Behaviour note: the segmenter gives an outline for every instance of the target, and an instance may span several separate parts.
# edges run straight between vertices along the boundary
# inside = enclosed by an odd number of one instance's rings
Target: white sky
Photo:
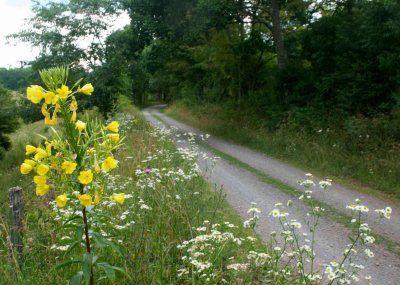
[[[6,36],[10,34],[20,32],[23,28],[25,23],[24,19],[32,16],[31,7],[31,0],[0,0],[0,10],[1,14],[0,19],[0,67],[20,67],[20,61],[26,61],[33,60],[38,54],[38,48],[32,48],[27,44],[23,43],[11,44],[7,44]],[[111,30],[116,30],[128,24],[129,22],[129,16],[126,14],[121,14],[118,18]]]
[[[7,45],[5,37],[10,34],[15,33],[21,30],[24,23],[24,19],[31,15],[30,6],[31,8],[30,0],[0,0],[0,9],[1,13],[0,22],[0,67],[16,67],[20,66],[19,60],[33,60],[38,51],[32,50],[28,45],[20,43],[16,45]]]

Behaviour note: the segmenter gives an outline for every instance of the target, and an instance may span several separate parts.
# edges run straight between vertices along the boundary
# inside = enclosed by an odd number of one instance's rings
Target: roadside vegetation
[[[275,129],[270,129],[258,124],[260,118],[247,113],[244,109],[241,113],[230,110],[229,107],[208,104],[201,106],[192,104],[188,105],[180,101],[167,108],[165,112],[173,117],[196,127],[211,134],[249,147],[281,160],[285,161],[324,177],[328,177],[359,190],[370,193],[384,199],[400,202],[400,170],[398,166],[399,155],[397,139],[393,138],[397,124],[395,119],[387,117],[372,118],[353,117],[344,122],[323,127],[316,122],[308,122],[306,117],[301,121],[297,118],[289,119],[281,124]]]
[[[363,267],[361,259],[374,257],[367,245],[375,241],[363,219],[369,209],[358,200],[346,207],[351,215],[352,237],[348,247],[343,250],[343,259],[333,261],[321,269],[314,267],[313,238],[304,238],[304,234],[310,234],[324,211],[317,205],[310,205],[310,221],[294,221],[289,218],[290,201],[280,201],[268,214],[282,224],[282,232],[272,233],[270,243],[262,243],[256,233],[259,211],[256,205],[249,205],[249,219],[243,222],[226,203],[220,190],[212,188],[200,174],[196,161],[200,154],[187,133],[187,148],[178,148],[173,144],[174,131],[151,128],[132,104],[145,106],[153,102],[171,103],[168,114],[213,134],[253,148],[321,175],[370,191],[378,190],[385,199],[400,200],[400,127],[400,77],[398,63],[400,56],[400,3],[393,0],[328,1],[136,0],[82,0],[78,1],[35,1],[25,30],[9,36],[8,40],[28,43],[40,50],[38,57],[22,68],[0,69],[0,203],[0,284],[245,284],[348,284],[369,276],[357,275]],[[11,245],[8,188],[21,185],[24,196],[23,257],[18,257]],[[38,72],[67,64],[70,71],[70,78],[47,76],[43,86]],[[119,30],[110,30],[122,13],[129,16],[130,24]],[[319,184],[308,177],[302,186],[325,190],[330,181]],[[391,208],[371,212],[384,220],[390,218]],[[311,190],[305,189],[312,202]]]
[[[375,241],[370,229],[362,219],[369,209],[358,200],[346,207],[352,212],[352,232],[348,246],[343,249],[343,256],[322,266],[314,264],[316,254],[313,249],[316,236],[315,231],[325,210],[311,201],[312,189],[316,185],[309,173],[301,184],[305,189],[305,199],[311,200],[309,216],[304,222],[289,218],[293,201],[278,202],[269,213],[269,217],[280,220],[281,232],[271,232],[269,242],[264,244],[256,232],[261,211],[254,202],[249,206],[249,219],[243,222],[226,202],[220,188],[212,189],[203,176],[197,161],[200,155],[208,164],[206,170],[211,171],[217,159],[200,153],[192,133],[176,134],[170,129],[159,129],[151,127],[125,97],[120,97],[116,112],[106,120],[95,110],[78,113],[77,96],[92,96],[94,89],[89,82],[81,87],[79,80],[71,89],[67,86],[68,68],[54,68],[40,72],[45,88],[32,84],[27,90],[27,97],[32,104],[42,104],[41,111],[44,121],[24,126],[13,135],[13,147],[7,152],[0,169],[2,176],[7,177],[1,187],[3,204],[7,206],[8,186],[22,186],[24,215],[21,228],[22,246],[20,252],[11,242],[13,228],[8,207],[2,207],[0,214],[0,282],[4,284],[131,284],[349,284],[362,278],[369,282],[372,277],[361,274],[362,260],[375,256],[367,246]],[[375,210],[378,218],[390,218],[391,208]],[[324,191],[331,186],[331,181],[319,181],[320,191]],[[176,148],[173,138],[178,138],[184,144]],[[32,134],[34,130],[39,132],[35,138]],[[26,178],[35,173],[33,180]]]

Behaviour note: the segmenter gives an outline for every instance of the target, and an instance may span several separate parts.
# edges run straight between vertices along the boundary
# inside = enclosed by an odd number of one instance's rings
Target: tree
[[[11,141],[7,135],[15,131],[18,127],[18,120],[15,103],[12,99],[10,91],[5,88],[0,84],[0,158],[4,155],[4,150],[8,150],[11,146]]]
[[[73,68],[77,66],[85,65],[93,68],[104,61],[104,37],[110,22],[118,16],[119,6],[117,1],[107,0],[70,0],[61,2],[57,1],[50,1],[44,4],[40,1],[34,1],[33,8],[34,15],[28,20],[29,24],[29,28],[18,33],[8,36],[12,39],[29,43],[33,46],[40,48],[40,53],[38,58],[34,62],[34,69],[37,70],[53,66],[69,65]]]

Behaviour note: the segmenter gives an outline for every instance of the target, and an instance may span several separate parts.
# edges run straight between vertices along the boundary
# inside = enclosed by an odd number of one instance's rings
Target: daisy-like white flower
[[[374,257],[374,253],[369,249],[365,249],[364,251],[367,256],[371,258]]]
[[[271,211],[270,215],[272,215],[272,217],[279,217],[280,215],[280,211],[277,209],[275,209]]]
[[[335,279],[336,277],[335,273],[334,272],[330,272],[327,276],[327,278],[331,281]]]

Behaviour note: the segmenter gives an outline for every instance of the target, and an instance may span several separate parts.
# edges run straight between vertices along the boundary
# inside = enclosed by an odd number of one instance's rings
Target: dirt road
[[[260,218],[259,229],[260,234],[265,240],[269,239],[269,234],[273,231],[281,231],[277,220],[267,217],[271,210],[275,209],[275,204],[279,202],[285,203],[289,200],[293,200],[296,206],[292,209],[290,217],[302,223],[309,210],[308,206],[291,193],[286,193],[266,183],[252,172],[222,159],[217,164],[208,179],[217,185],[222,185],[228,201],[244,219],[248,218],[247,210],[252,202],[256,202],[258,207],[263,211]],[[356,198],[361,199],[363,204],[368,205],[370,209],[366,222],[373,227],[375,232],[390,241],[400,242],[400,209],[394,205],[389,204],[374,197],[351,190],[334,184],[332,189],[325,191],[319,190],[317,186],[313,192],[313,197],[340,212],[351,214],[345,206],[353,203]],[[297,181],[303,179],[306,171],[295,168],[244,147],[219,139],[211,137],[206,142],[209,146],[234,158],[267,175],[301,191],[305,191],[298,185]],[[317,239],[314,250],[317,256],[316,262],[320,265],[332,261],[339,261],[342,257],[344,248],[351,242],[347,239],[350,231],[345,225],[330,218],[323,218],[316,233]],[[374,258],[362,259],[362,264],[366,266],[361,275],[366,276],[370,275],[373,279],[373,284],[383,284],[400,285],[400,256],[387,249],[384,244],[374,244],[371,249],[375,254]],[[200,135],[204,134],[199,130],[177,121],[160,112],[161,105],[144,109],[145,118],[153,125],[167,127],[175,126],[181,133],[190,132]],[[375,226],[376,218],[375,209],[381,209],[386,206],[391,206],[393,210],[390,220]],[[206,148],[199,146],[201,151],[211,156],[211,152]],[[204,162],[200,159],[199,164],[204,166]]]

